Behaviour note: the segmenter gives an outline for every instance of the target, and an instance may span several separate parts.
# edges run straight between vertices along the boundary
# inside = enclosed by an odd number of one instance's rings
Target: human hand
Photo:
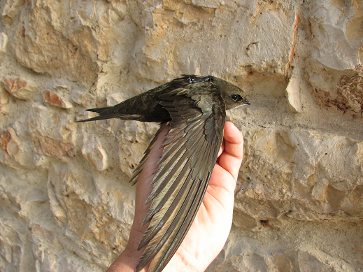
[[[234,200],[234,191],[243,154],[243,137],[241,132],[230,122],[226,122],[224,132],[224,139],[202,204],[192,225],[184,240],[179,248],[163,271],[204,271],[208,266],[216,257],[222,249],[228,237],[232,223]],[[144,204],[151,190],[151,183],[153,175],[156,170],[156,164],[162,152],[160,146],[168,130],[166,129],[160,133],[148,160],[145,164],[137,183],[136,192],[136,202],[134,223],[132,227],[128,244],[123,253],[118,257],[107,271],[134,271],[139,259],[143,253],[143,249],[137,251],[138,245],[147,227],[142,225],[143,220],[148,210],[149,206]],[[148,271],[146,267],[141,271]]]

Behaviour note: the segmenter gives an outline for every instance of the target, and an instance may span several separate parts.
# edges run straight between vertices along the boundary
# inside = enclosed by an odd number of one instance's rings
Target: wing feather
[[[225,117],[225,109],[224,102],[217,91],[212,88],[209,82],[193,83],[193,87],[198,84],[198,95],[191,94],[193,90],[186,87],[175,89],[170,92],[161,94],[159,98],[163,100],[159,103],[169,112],[172,119],[170,123],[170,129],[162,145],[163,151],[157,164],[158,168],[152,182],[153,186],[152,191],[147,199],[147,203],[152,202],[143,224],[149,223],[148,228],[144,234],[138,249],[146,247],[135,271],[139,271],[151,262],[149,272],[161,271],[172,257],[180,245],[191,225],[203,200],[222,140]],[[213,101],[214,106],[202,103],[201,98]],[[145,162],[149,155],[145,155],[141,162]],[[205,90],[203,97],[199,94]],[[147,153],[152,149],[148,148]]]
[[[148,264],[155,256],[159,251],[160,248],[164,245],[166,240],[173,233],[167,231],[171,227],[172,229],[178,220],[175,220],[178,214],[176,212],[174,216],[169,216],[168,221],[164,226],[166,231],[161,231],[155,236],[153,238],[149,243],[146,248],[136,268],[136,272],[140,270]],[[200,185],[200,181],[198,182],[189,183],[190,188],[185,195],[182,205],[184,208],[181,212],[190,207],[193,202],[195,196],[197,192],[197,190]],[[157,263],[153,265],[159,266],[159,260],[155,260]],[[153,270],[149,268],[150,271],[159,271],[157,270]],[[164,256],[161,252],[159,256]],[[184,222],[184,220],[181,221]]]
[[[182,183],[182,179],[187,179],[190,174],[190,170],[185,164],[184,166],[180,173],[173,183],[169,190],[166,192],[165,196],[152,203],[153,204],[150,208],[144,222],[145,223],[149,222],[154,214],[158,212],[164,205],[169,198],[174,196],[175,194],[179,189],[181,190],[184,188],[180,188],[180,185],[188,184],[186,183]]]
[[[133,185],[136,183],[139,176],[142,170],[145,163],[149,157],[150,156],[150,152],[154,146],[155,143],[161,131],[162,131],[169,125],[169,121],[168,123],[162,123],[159,129],[156,133],[154,137],[150,143],[147,149],[146,149],[144,157],[142,158],[137,167],[134,171],[131,178],[130,177],[130,181]]]
[[[162,199],[163,203],[160,207],[169,207],[164,214],[160,213],[155,217],[154,224],[150,225],[142,239],[139,246],[140,249],[144,247],[153,237],[155,241],[159,240],[155,236],[160,229],[163,228],[165,229],[170,224],[164,224],[168,219],[172,219],[171,214],[177,210],[175,209],[183,203],[178,200],[182,199],[189,190],[192,183],[185,182],[183,183],[179,182],[175,187],[179,187],[175,189],[177,190],[169,191],[174,194],[172,197],[164,198]],[[183,178],[187,179],[191,176],[191,171],[185,171],[183,174]],[[162,214],[162,219],[157,220]],[[168,202],[172,202],[169,206]],[[163,234],[160,231],[159,234]]]

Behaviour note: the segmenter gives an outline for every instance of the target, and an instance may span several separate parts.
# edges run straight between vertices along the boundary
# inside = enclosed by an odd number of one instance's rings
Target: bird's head
[[[245,93],[243,90],[236,86],[222,79],[216,77],[212,77],[213,79],[213,83],[217,86],[220,91],[225,102],[226,108],[226,110],[228,110],[245,104],[250,105],[250,103],[246,98]]]

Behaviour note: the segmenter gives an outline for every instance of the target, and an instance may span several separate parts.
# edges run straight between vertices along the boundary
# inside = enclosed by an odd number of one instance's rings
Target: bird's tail
[[[100,114],[105,111],[113,107],[105,107],[103,108],[97,108],[87,109],[87,111],[95,112]]]
[[[103,120],[118,117],[114,112],[108,110],[114,107],[105,107],[103,108],[99,108],[87,109],[87,111],[95,112],[99,114],[100,115],[92,118],[76,121],[79,122],[85,122],[99,120]]]

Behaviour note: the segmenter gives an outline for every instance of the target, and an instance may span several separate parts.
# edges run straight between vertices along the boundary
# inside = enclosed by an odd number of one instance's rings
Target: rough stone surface
[[[16,98],[26,100],[30,99],[33,94],[37,92],[37,86],[33,83],[27,81],[20,78],[12,78],[4,77],[2,81],[2,83],[7,91]]]
[[[52,106],[68,109],[72,108],[72,104],[66,99],[60,95],[56,92],[49,90],[45,90],[43,93],[43,102],[46,103],[47,103]]]
[[[250,106],[232,110],[227,115],[245,134],[245,151],[236,193],[233,227],[224,249],[207,271],[363,271],[363,67],[363,1],[322,0],[312,1],[183,0],[122,1],[52,1],[48,0],[20,1],[0,1],[0,234],[0,271],[103,271],[126,246],[134,212],[134,188],[127,182],[158,126],[131,121],[111,120],[77,124],[75,120],[93,116],[86,108],[110,106],[183,74],[215,75],[224,78],[249,92]]]
[[[7,51],[8,39],[7,35],[3,32],[1,32],[0,35],[0,59],[1,59],[5,56]]]
[[[96,137],[92,135],[89,135],[84,138],[83,142],[82,153],[86,159],[91,165],[99,171],[102,171],[108,168],[108,157],[106,151],[104,150]]]
[[[58,112],[50,107],[46,107],[40,104],[34,103],[29,116],[28,117],[28,127],[30,136],[33,142],[34,150],[36,153],[61,159],[65,156],[71,157],[75,156],[74,138],[75,126],[73,119],[67,112]]]
[[[7,105],[9,101],[9,94],[2,85],[1,87],[0,85],[0,116],[4,115],[6,114],[8,110],[8,106]]]

